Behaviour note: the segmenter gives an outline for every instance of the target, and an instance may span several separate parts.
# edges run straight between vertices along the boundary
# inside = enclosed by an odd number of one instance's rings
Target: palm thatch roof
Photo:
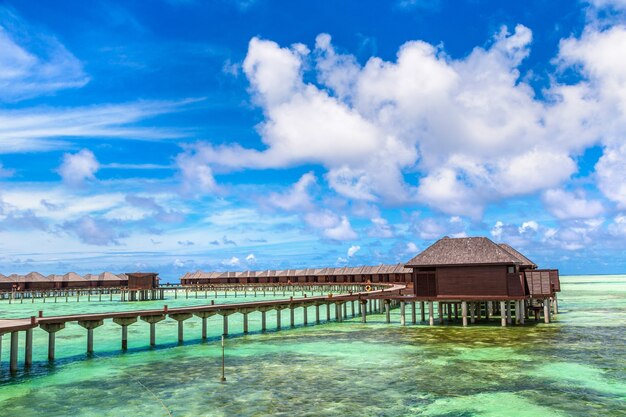
[[[409,261],[405,267],[425,267],[467,265],[521,264],[520,260],[505,249],[499,246],[489,239],[485,237],[452,238],[444,237],[433,244]]]

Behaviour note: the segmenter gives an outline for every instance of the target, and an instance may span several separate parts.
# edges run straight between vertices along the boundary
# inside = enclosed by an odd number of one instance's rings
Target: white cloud
[[[354,256],[361,248],[361,247],[357,245],[354,245],[350,247],[347,252],[347,256],[350,257]]]
[[[222,265],[234,267],[236,266],[240,266],[241,263],[239,258],[238,258],[234,256],[229,259],[222,262]]]
[[[316,182],[316,178],[313,172],[309,172],[301,176],[301,177],[289,190],[283,193],[271,193],[267,201],[270,205],[289,211],[309,211],[312,207],[312,203],[309,194],[309,190]]]
[[[618,147],[606,147],[602,156],[595,167],[596,171],[598,188],[602,191],[604,195],[612,201],[618,204],[619,208],[626,208],[626,144]]]
[[[34,151],[44,151],[68,147],[64,139],[88,138],[92,139],[113,138],[143,140],[158,140],[185,137],[188,133],[169,129],[150,127],[130,126],[135,123],[157,115],[178,111],[186,105],[197,100],[184,100],[177,102],[167,102],[145,101],[111,105],[103,104],[95,106],[55,109],[34,107],[16,110],[0,110],[0,153],[8,153]]]
[[[394,231],[393,227],[389,224],[387,220],[381,217],[371,218],[372,226],[368,231],[368,235],[374,237],[386,238],[390,238],[394,236]]]
[[[95,180],[95,173],[99,170],[100,165],[95,156],[90,150],[84,149],[74,154],[65,153],[63,157],[63,161],[57,172],[59,173],[65,183],[74,186],[83,184],[87,180]]]
[[[557,189],[548,190],[543,194],[543,199],[547,209],[551,213],[558,219],[579,219],[594,218],[599,216],[604,212],[604,208],[601,202],[597,200],[587,200],[583,192],[579,191],[572,193]]]
[[[416,244],[412,242],[408,242],[406,245],[406,249],[405,252],[412,255],[413,256],[417,255],[419,253],[419,249],[417,245]]]
[[[333,240],[341,241],[348,240],[353,240],[357,238],[357,234],[352,228],[348,219],[346,216],[342,216],[338,224],[332,227],[325,229],[323,233],[326,238]]]
[[[248,264],[255,264],[257,260],[254,254],[250,253],[245,259]]]
[[[520,234],[524,234],[528,232],[537,232],[539,229],[539,225],[536,221],[532,220],[524,222],[523,222],[521,226],[518,229]]]
[[[82,63],[63,46],[56,38],[42,33],[36,28],[26,26],[20,18],[3,7],[0,7],[0,74],[0,101],[15,101],[53,92],[61,89],[82,87],[89,81],[89,77],[84,73]],[[28,49],[36,44],[36,48]]]

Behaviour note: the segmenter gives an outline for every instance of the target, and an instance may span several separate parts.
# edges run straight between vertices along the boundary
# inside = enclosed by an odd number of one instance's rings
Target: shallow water
[[[218,343],[222,328],[221,317],[209,318],[210,340],[200,343],[200,319],[194,318],[185,322],[185,345],[176,345],[176,321],[168,320],[157,324],[157,349],[147,349],[148,325],[142,321],[129,327],[129,352],[119,353],[120,327],[109,322],[95,330],[95,356],[85,359],[85,330],[72,323],[57,334],[57,361],[52,367],[45,362],[47,334],[39,329],[34,330],[34,367],[12,379],[7,375],[8,337],[4,336],[3,365],[0,375],[0,416],[121,416],[126,415],[173,416],[295,416],[397,416],[404,415],[427,416],[626,416],[626,276],[561,277],[563,290],[559,296],[560,312],[555,323],[547,325],[530,323],[523,327],[500,328],[496,320],[467,328],[452,326],[399,325],[399,311],[392,310],[392,325],[385,324],[383,315],[368,316],[368,324],[361,324],[358,318],[338,323],[304,326],[289,330],[289,311],[282,311],[282,331],[260,334],[260,313],[250,313],[250,335],[241,337],[241,319],[238,313],[229,317],[231,335],[226,344],[226,383],[220,383],[221,349]],[[129,308],[129,303],[76,303],[0,304],[0,316],[28,316],[42,308],[46,315],[64,312],[102,311]],[[208,300],[180,299],[165,301],[170,306],[200,304]],[[139,308],[160,308],[164,302],[134,303]],[[268,313],[268,328],[275,328],[275,313]],[[241,294],[237,299],[218,297],[218,302],[242,302]],[[302,323],[302,309],[297,310],[296,323]],[[314,308],[308,310],[309,323],[314,320]],[[324,320],[327,314],[322,306],[321,315]]]

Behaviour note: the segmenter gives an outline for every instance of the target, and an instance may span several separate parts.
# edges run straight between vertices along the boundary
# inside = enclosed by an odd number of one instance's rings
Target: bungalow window
[[[515,272],[515,266],[508,266],[508,271],[506,271],[510,274],[516,273]]]

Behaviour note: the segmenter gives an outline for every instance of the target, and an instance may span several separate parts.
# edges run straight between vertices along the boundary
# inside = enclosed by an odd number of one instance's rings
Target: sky
[[[563,274],[626,273],[626,0],[569,0],[509,2],[480,0],[312,1],[233,0],[77,1],[0,1],[0,273],[49,273],[153,270],[170,282],[194,270],[251,270],[364,265],[405,262],[443,236],[483,236],[515,246],[541,267],[559,268]]]

